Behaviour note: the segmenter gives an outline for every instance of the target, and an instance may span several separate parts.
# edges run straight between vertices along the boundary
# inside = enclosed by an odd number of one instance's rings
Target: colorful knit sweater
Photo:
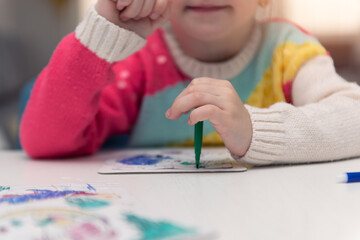
[[[360,148],[348,147],[354,143],[360,144],[360,127],[351,124],[344,128],[343,121],[349,121],[360,115],[360,92],[357,85],[348,83],[339,77],[334,70],[332,61],[324,49],[315,38],[291,23],[276,21],[257,25],[243,51],[227,62],[214,64],[203,63],[184,55],[168,25],[157,31],[145,41],[136,34],[116,26],[105,20],[92,8],[84,20],[73,33],[68,36],[59,44],[48,65],[38,77],[21,124],[21,141],[24,149],[31,156],[37,158],[48,158],[91,154],[98,150],[109,136],[124,134],[130,134],[129,147],[183,146],[192,144],[194,127],[187,125],[187,114],[176,121],[168,120],[164,115],[176,97],[189,83],[194,77],[208,77],[230,80],[249,112],[253,126],[253,140],[247,154],[243,157],[233,156],[238,160],[253,164],[263,164],[320,161],[333,160],[360,155]],[[220,145],[224,143],[209,122],[204,123],[204,145]]]

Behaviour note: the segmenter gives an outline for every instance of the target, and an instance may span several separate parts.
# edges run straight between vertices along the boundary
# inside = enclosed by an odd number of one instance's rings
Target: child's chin
[[[191,30],[191,34],[192,36],[196,36],[197,39],[202,39],[206,41],[210,41],[213,39],[217,39],[221,37],[224,33],[225,28],[218,28],[214,26],[202,26],[200,27],[192,27]]]

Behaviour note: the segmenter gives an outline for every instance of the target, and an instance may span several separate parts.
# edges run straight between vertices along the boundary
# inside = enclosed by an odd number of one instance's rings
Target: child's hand
[[[146,38],[154,32],[158,28],[164,23],[168,20],[170,11],[170,0],[98,0],[95,8],[98,13],[109,21],[121,27],[135,32],[142,37]]]
[[[188,122],[191,126],[200,121],[209,120],[221,137],[226,147],[234,154],[241,156],[245,155],[250,145],[252,138],[252,125],[248,111],[244,106],[236,91],[230,82],[225,80],[212,79],[208,78],[199,78],[193,80],[189,85],[175,100],[173,104],[166,113],[166,115],[169,119],[176,120],[183,114],[185,114],[192,110]]]

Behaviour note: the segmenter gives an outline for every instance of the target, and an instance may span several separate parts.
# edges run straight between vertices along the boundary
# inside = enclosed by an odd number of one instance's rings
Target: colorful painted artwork
[[[123,239],[140,240],[171,239],[175,240],[186,239],[214,239],[214,234],[205,234],[192,227],[188,227],[166,220],[158,220],[153,216],[148,216],[141,211],[137,202],[124,191],[119,189],[109,192],[110,188],[104,184],[93,185],[87,184],[67,184],[69,185],[14,187],[2,187],[0,194],[0,239],[23,240],[31,239],[64,240],[114,240]]]
[[[124,173],[162,173],[169,172],[167,173],[192,172],[237,172],[246,171],[245,167],[232,159],[228,151],[223,148],[219,148],[203,149],[199,169],[196,168],[195,163],[195,158],[194,149],[184,149],[164,149],[142,150],[123,150],[105,159],[104,165],[100,168],[98,172],[103,174]]]
[[[5,190],[9,190],[10,188],[11,187],[4,186],[0,186],[0,192]]]

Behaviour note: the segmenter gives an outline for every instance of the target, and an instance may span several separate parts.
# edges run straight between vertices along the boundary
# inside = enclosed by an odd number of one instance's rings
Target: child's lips
[[[227,6],[189,6],[185,8],[187,9],[187,10],[198,13],[213,13],[227,9]]]

